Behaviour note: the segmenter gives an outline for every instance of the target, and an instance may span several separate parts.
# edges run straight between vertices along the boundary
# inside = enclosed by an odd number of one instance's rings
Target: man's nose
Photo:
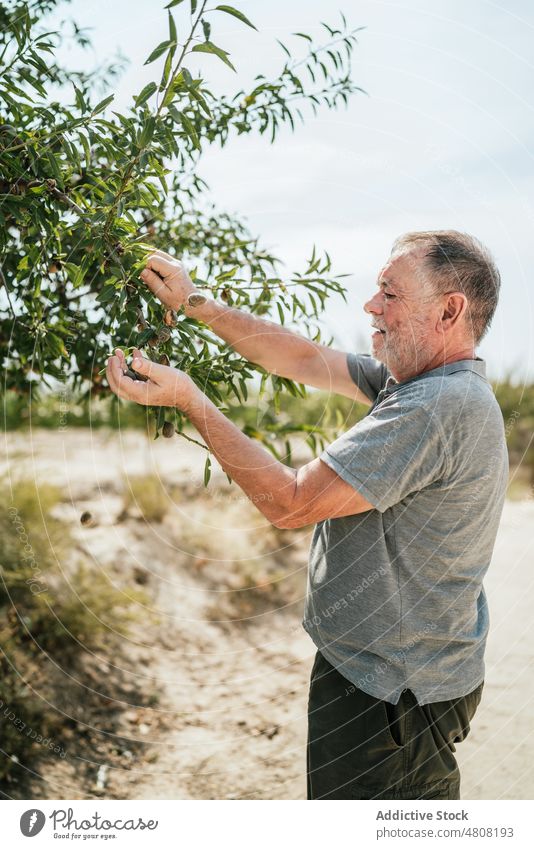
[[[382,303],[382,297],[380,292],[377,292],[373,297],[364,304],[364,311],[367,313],[377,314],[381,314],[383,310]]]

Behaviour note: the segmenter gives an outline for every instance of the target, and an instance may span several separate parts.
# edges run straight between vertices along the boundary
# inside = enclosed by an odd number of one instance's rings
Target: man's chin
[[[382,337],[377,339],[373,338],[371,344],[371,352],[373,357],[383,363],[387,365],[387,350],[385,342]]]
[[[395,350],[389,348],[383,336],[382,338],[372,340],[371,353],[374,358],[385,365],[391,373],[395,372],[399,364]]]

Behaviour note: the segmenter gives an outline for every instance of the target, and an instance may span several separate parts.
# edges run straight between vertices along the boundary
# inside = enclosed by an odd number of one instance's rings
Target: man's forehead
[[[402,269],[396,260],[390,260],[380,269],[377,279],[377,285],[389,285],[393,286],[397,285],[402,288],[403,279]]]
[[[421,274],[421,257],[417,251],[412,251],[392,256],[382,268],[379,273],[377,280],[378,285],[389,284],[397,290],[407,292],[411,292],[420,291],[424,280]]]

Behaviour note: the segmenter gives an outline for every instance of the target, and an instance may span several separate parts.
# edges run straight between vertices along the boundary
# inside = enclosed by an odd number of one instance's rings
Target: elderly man
[[[368,416],[330,445],[319,457],[296,471],[280,463],[231,423],[183,372],[149,362],[136,351],[132,367],[150,379],[145,384],[124,376],[125,364],[121,351],[108,362],[108,380],[115,394],[145,404],[178,406],[195,426],[223,468],[275,526],[288,529],[317,522],[311,543],[308,588],[303,624],[317,648],[309,692],[307,764],[308,799],[460,799],[460,779],[454,745],[465,738],[482,693],[488,613],[482,581],[490,561],[503,504],[508,468],[502,416],[475,348],[491,322],[497,303],[501,278],[489,254],[476,239],[455,231],[408,233],[396,241],[390,257],[378,276],[376,292],[363,307],[372,319],[372,356],[344,353],[310,341],[275,324],[195,295],[195,288],[180,262],[157,250],[150,258],[141,277],[163,304],[203,321],[243,356],[273,373],[372,404]]]

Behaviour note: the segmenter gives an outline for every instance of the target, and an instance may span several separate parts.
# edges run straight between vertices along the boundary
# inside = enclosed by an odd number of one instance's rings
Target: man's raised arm
[[[181,262],[161,251],[155,251],[148,259],[146,268],[140,275],[158,299],[169,308],[176,310],[183,308],[186,315],[206,323],[221,338],[234,348],[240,355],[271,373],[314,387],[343,395],[367,404],[371,402],[358,388],[349,374],[346,353],[314,342],[275,323],[207,298],[197,305],[188,303],[189,295],[204,294],[196,289]]]

